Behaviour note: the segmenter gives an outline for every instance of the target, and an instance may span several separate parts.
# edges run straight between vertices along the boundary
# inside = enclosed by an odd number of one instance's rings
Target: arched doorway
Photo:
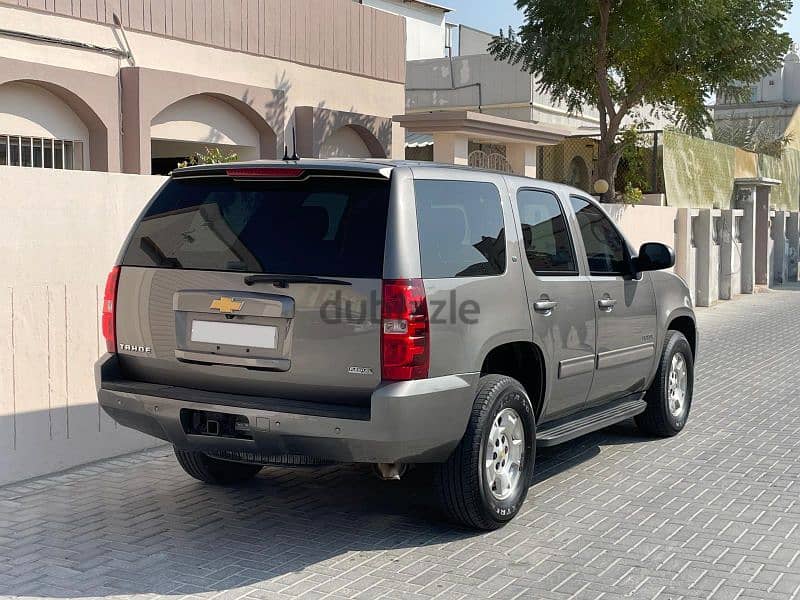
[[[319,158],[386,158],[386,152],[381,143],[370,130],[365,127],[354,124],[347,124],[336,129],[324,139],[320,146]]]
[[[212,150],[218,150],[220,155],[238,160],[253,160],[260,157],[260,133],[250,120],[230,104],[211,95],[201,94],[182,99],[165,108],[152,119],[150,131],[151,143],[151,173],[156,174],[167,174],[181,162],[196,154],[202,155]]]
[[[59,96],[44,87],[32,82],[14,81],[0,85],[0,165],[82,170],[89,168],[90,152],[90,129],[80,116]]]
[[[587,192],[591,192],[591,179],[588,166],[583,157],[576,155],[571,160],[569,164],[565,180],[567,184]]]
[[[320,148],[320,158],[371,158],[372,154],[361,136],[351,126],[345,126],[338,129],[326,138]]]

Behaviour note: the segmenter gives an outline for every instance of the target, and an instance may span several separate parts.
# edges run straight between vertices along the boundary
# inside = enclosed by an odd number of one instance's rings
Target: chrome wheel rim
[[[682,353],[678,352],[672,356],[668,378],[667,394],[668,406],[671,414],[675,417],[680,417],[685,412],[687,396],[688,378],[688,373],[686,361]]]
[[[505,408],[496,415],[486,441],[484,467],[487,488],[496,500],[503,500],[511,496],[517,488],[520,482],[525,449],[525,435],[522,420],[516,411],[511,408]]]

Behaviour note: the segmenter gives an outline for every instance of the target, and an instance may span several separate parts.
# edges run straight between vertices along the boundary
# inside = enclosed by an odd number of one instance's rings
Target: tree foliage
[[[792,0],[569,0],[517,0],[516,6],[524,12],[524,23],[515,37],[496,36],[490,45],[490,52],[498,59],[521,65],[524,70],[537,76],[539,89],[566,105],[571,112],[579,114],[585,105],[595,106],[600,113],[601,142],[598,174],[612,184],[621,151],[616,141],[624,119],[637,109],[648,107],[670,118],[684,129],[696,132],[707,128],[712,120],[705,104],[711,94],[723,89],[730,94],[740,93],[733,82],[753,82],[775,69],[790,45],[790,37],[778,31],[791,8]]]
[[[234,162],[238,160],[238,155],[234,152],[223,151],[219,148],[215,147],[210,148],[206,147],[203,152],[197,152],[191,155],[188,160],[177,163],[177,168],[183,168],[189,166],[207,164],[214,164]]]
[[[784,134],[776,125],[765,120],[759,120],[750,118],[738,119],[733,118],[715,122],[712,131],[714,140],[723,143],[741,148],[756,153],[765,154],[779,158],[782,154],[784,149],[792,140],[792,136]]]
[[[648,173],[646,163],[648,156],[648,150],[645,146],[637,126],[625,128],[619,137],[618,143],[621,148],[621,159],[618,172],[615,178],[616,182],[622,186],[621,200],[626,204],[639,204],[643,198],[643,191],[648,187]]]

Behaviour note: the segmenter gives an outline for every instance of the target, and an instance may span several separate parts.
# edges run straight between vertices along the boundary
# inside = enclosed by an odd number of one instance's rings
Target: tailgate
[[[389,191],[389,180],[305,175],[298,179],[274,181],[243,177],[173,178],[155,198],[135,228],[123,254],[116,304],[117,345],[123,375],[132,380],[221,392],[360,405],[366,403],[380,380],[380,297]]]

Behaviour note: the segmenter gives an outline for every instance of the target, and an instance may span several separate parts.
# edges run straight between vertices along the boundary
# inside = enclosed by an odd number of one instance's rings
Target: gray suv
[[[107,281],[102,328],[108,351],[95,366],[99,403],[119,423],[170,442],[185,472],[207,483],[230,484],[254,477],[265,464],[314,464],[331,461],[373,463],[384,478],[398,478],[409,464],[435,463],[435,484],[444,509],[454,519],[479,530],[501,527],[519,511],[532,480],[536,447],[555,445],[632,417],[643,431],[656,436],[674,436],[684,427],[691,405],[697,334],[689,291],[681,279],[663,270],[674,266],[673,250],[660,243],[647,243],[636,252],[593,198],[576,189],[522,177],[458,167],[398,161],[303,160],[199,166],[175,171],[139,217]]]

